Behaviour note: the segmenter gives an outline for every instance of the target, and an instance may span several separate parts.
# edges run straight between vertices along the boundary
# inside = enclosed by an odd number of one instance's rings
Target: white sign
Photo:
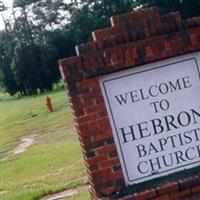
[[[104,76],[100,78],[100,82],[109,117],[112,127],[114,137],[121,163],[126,184],[133,184],[138,183],[195,167],[200,166],[200,67],[200,53],[190,54],[134,68]]]

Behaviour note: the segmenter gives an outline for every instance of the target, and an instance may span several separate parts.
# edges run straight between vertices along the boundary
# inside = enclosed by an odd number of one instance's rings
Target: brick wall
[[[93,41],[76,47],[77,56],[60,60],[59,63],[60,72],[65,82],[66,89],[70,98],[71,106],[73,109],[75,123],[80,142],[91,187],[91,195],[92,199],[107,199],[148,200],[152,199],[159,200],[196,200],[200,199],[200,172],[195,172],[192,176],[189,174],[185,174],[185,178],[181,177],[170,180],[162,181],[154,185],[150,185],[136,189],[132,186],[126,187],[124,182],[121,168],[106,109],[99,84],[99,76],[156,61],[200,50],[200,17],[196,17],[184,20],[182,20],[179,12],[175,12],[160,16],[158,8],[149,8],[139,11],[111,17],[111,27],[92,32]]]

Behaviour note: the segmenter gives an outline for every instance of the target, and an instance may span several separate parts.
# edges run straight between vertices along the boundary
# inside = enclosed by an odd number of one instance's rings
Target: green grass
[[[0,186],[0,200],[35,200],[47,194],[86,184],[87,180],[81,155],[80,147],[74,127],[74,125],[71,110],[68,105],[67,98],[63,90],[43,95],[39,95],[34,97],[28,97],[20,99],[15,99],[5,96],[7,95],[0,96],[0,157],[1,161],[0,166],[0,173],[1,177]],[[35,143],[27,149],[28,150],[20,154],[10,156],[9,152],[20,143],[20,137],[27,135],[35,135]],[[48,113],[46,108],[45,101],[46,95],[51,97],[55,111],[52,113]],[[73,199],[89,199],[88,192],[85,191]]]

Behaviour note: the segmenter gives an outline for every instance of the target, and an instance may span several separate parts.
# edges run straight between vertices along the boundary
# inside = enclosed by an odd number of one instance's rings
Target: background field
[[[0,102],[0,173],[1,177],[0,186],[0,200],[29,200],[38,199],[47,194],[66,189],[87,184],[87,180],[81,155],[79,144],[75,130],[71,112],[64,90],[60,90],[46,94],[33,97],[28,97],[20,99],[11,98],[6,95],[0,95]],[[29,147],[27,151],[16,155],[11,155],[10,151],[20,143],[20,137],[35,135],[35,141],[33,145]],[[45,98],[48,94],[52,99],[55,111],[52,113],[48,113],[45,104]],[[89,195],[87,191],[84,191],[71,199],[89,199]]]

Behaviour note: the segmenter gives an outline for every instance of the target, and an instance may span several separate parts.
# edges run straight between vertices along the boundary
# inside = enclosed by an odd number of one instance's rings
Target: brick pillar
[[[185,174],[186,178],[175,178],[175,180],[169,180],[162,183],[136,188],[125,185],[120,163],[116,149],[108,116],[99,83],[99,76],[145,64],[200,50],[200,17],[196,17],[184,20],[182,20],[179,12],[175,12],[160,16],[158,8],[154,7],[138,11],[111,17],[111,27],[92,32],[93,41],[76,47],[77,56],[60,60],[59,65],[60,71],[65,84],[74,114],[75,123],[80,142],[91,187],[91,195],[92,199],[125,199],[148,200],[152,199],[161,200],[168,200],[191,199],[196,200],[200,199],[200,174],[198,171],[192,176]]]

